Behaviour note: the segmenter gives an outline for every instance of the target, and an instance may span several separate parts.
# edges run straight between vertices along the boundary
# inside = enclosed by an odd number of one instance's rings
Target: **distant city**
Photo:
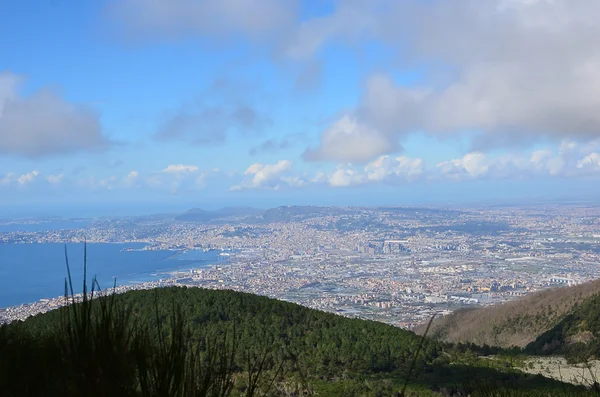
[[[251,292],[346,316],[379,321],[409,329],[435,315],[445,315],[460,307],[498,304],[545,288],[578,284],[600,277],[600,207],[577,205],[545,205],[526,207],[445,208],[285,206],[266,210],[240,207],[211,211],[193,209],[182,214],[91,219],[35,218],[0,220],[0,244],[65,243],[79,242],[98,243],[147,243],[143,250],[222,250],[222,260],[209,267],[174,273],[162,280],[117,287],[117,292],[133,289],[180,285]],[[24,319],[31,315],[64,305],[64,297],[49,297],[41,301],[0,309],[0,323]]]

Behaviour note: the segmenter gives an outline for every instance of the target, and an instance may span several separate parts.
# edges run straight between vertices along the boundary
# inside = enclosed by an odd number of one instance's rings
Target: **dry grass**
[[[525,360],[523,368],[518,368],[525,373],[538,374],[564,382],[571,383],[577,385],[582,385],[591,386],[597,381],[600,374],[600,361],[596,360],[592,360],[586,363],[570,364],[562,357],[536,357]]]

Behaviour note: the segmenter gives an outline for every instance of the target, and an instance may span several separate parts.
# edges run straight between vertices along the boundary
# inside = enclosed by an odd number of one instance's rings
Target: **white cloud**
[[[35,181],[40,174],[39,172],[34,170],[34,171],[22,175],[17,179],[17,183],[20,185],[24,185],[29,184]]]
[[[199,170],[199,167],[191,165],[176,164],[174,165],[170,165],[166,167],[162,172],[171,173],[191,172],[195,172]]]
[[[0,154],[18,155],[31,158],[82,151],[94,151],[107,149],[111,143],[103,133],[98,117],[92,110],[84,106],[68,103],[50,90],[43,89],[25,97],[20,96],[17,90],[22,78],[9,72],[0,72]]]
[[[59,173],[61,174],[56,174],[48,175],[46,178],[47,182],[53,185],[58,185],[62,183],[64,179],[64,173]]]
[[[192,165],[174,164],[168,166],[160,172],[151,175],[145,178],[145,182],[148,187],[155,189],[168,189],[172,194],[195,191],[205,187],[209,178],[221,172],[217,167],[209,170],[201,170],[198,166]]]
[[[329,185],[333,187],[346,187],[361,184],[364,180],[364,176],[360,174],[354,170],[350,168],[338,168],[330,177],[328,181]]]
[[[577,162],[577,167],[581,172],[585,174],[600,175],[600,154],[595,152],[589,154]]]
[[[136,186],[136,183],[139,179],[139,175],[140,176],[139,172],[135,170],[132,170],[123,180],[123,182],[125,186],[130,187]]]
[[[582,168],[589,165],[597,167],[600,167],[600,154],[596,153],[591,153],[582,159],[578,161],[577,166],[578,168]]]
[[[355,118],[350,116],[344,116],[322,133],[319,147],[315,149],[310,149],[305,152],[304,158],[309,161],[317,161],[328,160],[339,161],[362,162],[366,161],[382,153],[395,151],[399,147],[378,131],[369,127],[368,125],[362,124]]]
[[[380,157],[366,165],[364,169],[367,175],[368,180],[377,182],[395,178],[399,179],[412,180],[419,178],[425,171],[425,164],[421,158],[413,159],[403,156],[392,158],[389,156],[380,156]]]
[[[292,167],[292,163],[288,160],[281,160],[274,164],[265,164],[257,163],[250,165],[244,174],[252,177],[244,181],[239,185],[233,186],[230,190],[238,190],[263,187],[277,189],[279,188],[278,183],[282,174],[287,171]]]
[[[365,39],[357,42],[361,46],[371,39],[377,41],[392,54],[402,54],[402,63],[409,68],[418,68],[425,74],[409,86],[395,82],[391,75],[373,75],[367,80],[363,99],[349,117],[378,140],[384,137],[389,143],[388,148],[375,151],[376,155],[394,152],[401,140],[411,133],[422,131],[441,136],[465,132],[476,133],[471,149],[479,151],[492,147],[528,146],[535,142],[570,140],[584,141],[600,138],[600,95],[600,41],[593,39],[600,36],[600,27],[595,16],[600,15],[600,2],[593,0],[569,1],[465,0],[424,2],[416,0],[390,2],[373,0],[368,2],[339,2],[331,15],[302,24],[314,27],[305,33],[297,35],[293,47],[302,49],[303,56],[315,55],[327,42],[352,39],[360,32]],[[334,159],[340,161],[352,161],[357,158],[351,149],[343,148],[333,156],[325,151],[319,159]],[[322,133],[323,141],[330,132],[328,128]],[[556,163],[554,172],[560,172],[560,166]]]
[[[211,178],[219,172],[218,169],[214,169],[203,171],[194,166],[185,166],[175,165],[171,167],[169,172],[164,172],[168,167],[162,170],[148,173],[144,173],[137,170],[133,170],[124,175],[113,175],[106,177],[100,177],[92,175],[64,181],[65,187],[73,187],[94,190],[119,190],[117,189],[166,191],[175,194],[187,194],[199,191],[205,187]]]
[[[441,169],[442,173],[446,174],[450,176],[459,177],[464,174],[465,174],[471,177],[477,177],[482,176],[488,173],[490,165],[486,155],[480,152],[467,153],[462,159],[456,159],[440,163],[436,166]]]
[[[537,177],[580,177],[595,174],[600,175],[600,169],[597,162],[600,158],[596,152],[586,154],[584,147],[569,140],[561,143],[557,150],[536,150],[528,155],[521,155],[509,154],[493,157],[480,152],[472,152],[459,159],[454,159],[437,164],[437,168],[442,177],[454,179],[477,178],[504,178],[519,179]]]
[[[327,181],[330,186],[335,187],[343,187],[360,185],[372,183],[389,183],[393,184],[414,181],[425,176],[426,170],[423,160],[419,158],[413,159],[403,156],[393,158],[389,156],[380,156],[375,160],[367,164],[363,167],[357,167],[350,164],[343,165],[339,165],[335,171],[328,176],[321,174],[312,179],[313,183],[320,183]]]

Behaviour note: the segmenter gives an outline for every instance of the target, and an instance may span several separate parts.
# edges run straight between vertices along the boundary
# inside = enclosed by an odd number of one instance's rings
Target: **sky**
[[[42,209],[127,208],[138,212],[232,205],[268,206],[295,204],[334,205],[392,205],[510,201],[597,200],[600,196],[600,29],[600,2],[591,0],[219,0],[24,0],[0,2],[0,213],[33,213]]]

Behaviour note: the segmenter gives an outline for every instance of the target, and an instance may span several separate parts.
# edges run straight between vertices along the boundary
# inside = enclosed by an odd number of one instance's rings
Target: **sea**
[[[34,302],[44,298],[53,298],[64,295],[65,280],[67,273],[65,258],[66,245],[75,293],[81,292],[83,285],[83,268],[84,247],[83,243],[60,244],[56,243],[36,243],[34,244],[0,244],[0,308]],[[220,251],[211,251],[191,250],[186,252],[166,250],[141,250],[147,245],[142,243],[87,243],[87,270],[88,286],[92,285],[90,280],[95,276],[102,289],[111,288],[116,281],[116,285],[126,285],[168,278],[171,272],[210,267],[214,264],[223,263],[224,259]]]

